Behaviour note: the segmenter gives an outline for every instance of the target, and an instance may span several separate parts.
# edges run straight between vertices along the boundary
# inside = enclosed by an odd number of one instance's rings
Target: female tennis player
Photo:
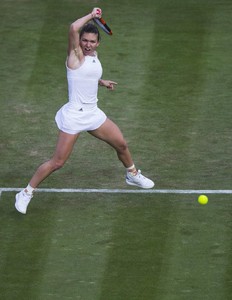
[[[98,85],[113,90],[117,84],[115,81],[101,79],[102,73],[102,67],[97,55],[96,50],[100,42],[100,35],[97,27],[90,22],[94,18],[101,18],[102,12],[100,8],[94,8],[91,13],[80,18],[71,24],[69,34],[68,54],[66,62],[69,100],[57,113],[55,118],[59,131],[58,139],[55,151],[51,159],[42,164],[35,172],[26,188],[16,195],[15,207],[20,213],[25,214],[29,203],[33,196],[33,193],[40,183],[53,172],[61,168],[69,157],[78,138],[81,132],[87,131],[93,136],[111,145],[116,151],[118,157],[126,169],[126,184],[148,189],[154,187],[154,182],[142,175],[140,171],[136,169],[126,142],[118,126],[108,118],[102,110],[98,108],[97,101]]]

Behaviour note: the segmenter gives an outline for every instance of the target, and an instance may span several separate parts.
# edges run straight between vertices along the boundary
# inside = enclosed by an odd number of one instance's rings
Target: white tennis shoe
[[[27,208],[29,203],[33,196],[33,194],[28,194],[23,190],[17,194],[16,195],[15,199],[16,197],[15,207],[17,210],[18,211],[23,214],[26,214]]]
[[[126,178],[126,183],[129,185],[137,186],[141,188],[148,189],[153,188],[155,184],[154,183],[153,181],[149,179],[142,175],[140,170],[139,169],[136,175],[131,174],[133,173],[127,171]]]

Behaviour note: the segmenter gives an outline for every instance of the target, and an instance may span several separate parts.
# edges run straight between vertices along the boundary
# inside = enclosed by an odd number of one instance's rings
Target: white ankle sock
[[[35,189],[34,188],[30,186],[30,184],[28,184],[28,185],[25,189],[25,191],[26,193],[31,195],[31,193],[32,195]]]
[[[134,163],[133,165],[127,168],[126,167],[127,171],[130,171],[128,172],[132,171],[135,167]]]
[[[137,168],[136,170],[134,163],[131,167],[127,168],[127,172],[128,172],[132,175],[134,176],[137,175]]]

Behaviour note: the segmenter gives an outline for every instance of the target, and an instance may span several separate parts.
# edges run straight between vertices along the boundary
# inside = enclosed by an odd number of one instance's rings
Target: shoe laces
[[[30,201],[33,196],[33,194],[29,194],[24,191],[23,192],[23,196],[25,196],[25,200],[24,198],[25,202]]]
[[[134,176],[131,172],[128,172],[132,178],[137,179],[135,178],[141,179],[139,178],[143,178],[145,177],[141,174],[141,170],[137,170],[137,172]]]
[[[143,179],[147,179],[143,174],[142,176],[141,170],[138,170],[137,175],[135,176],[139,176],[137,178],[142,179],[145,180]]]

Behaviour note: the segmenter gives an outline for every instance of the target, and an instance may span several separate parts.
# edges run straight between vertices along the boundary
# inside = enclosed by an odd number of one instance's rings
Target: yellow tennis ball
[[[205,195],[200,195],[198,198],[198,202],[203,205],[207,204],[208,202],[208,197]]]

